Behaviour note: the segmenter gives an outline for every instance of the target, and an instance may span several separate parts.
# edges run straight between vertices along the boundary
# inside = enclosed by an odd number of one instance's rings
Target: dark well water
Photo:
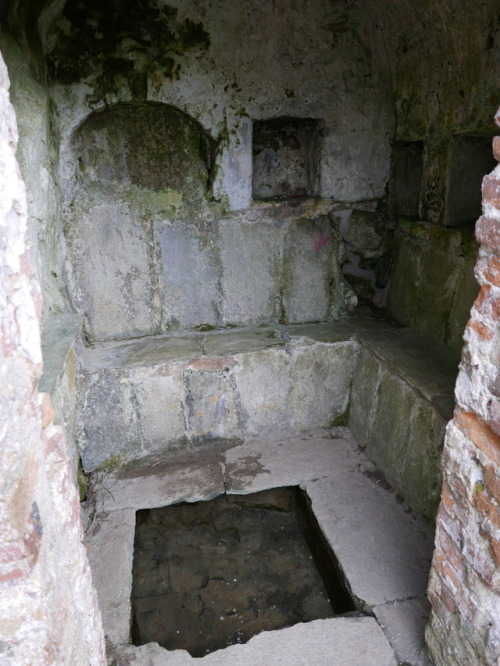
[[[337,571],[335,558],[319,530],[305,494],[297,487],[272,489],[249,495],[222,495],[211,501],[179,504],[137,512],[133,571],[132,608],[133,613],[132,640],[136,646],[153,641],[170,650],[185,649],[195,658],[232,644],[247,642],[256,633],[355,611],[354,605]]]

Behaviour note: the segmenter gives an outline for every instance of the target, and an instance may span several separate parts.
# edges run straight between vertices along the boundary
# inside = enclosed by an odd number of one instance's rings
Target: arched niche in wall
[[[161,224],[166,220],[187,216],[205,201],[210,188],[212,164],[216,146],[215,142],[196,121],[173,107],[156,103],[121,104],[90,115],[74,133],[73,148],[78,165],[73,200],[67,211],[65,226],[69,257],[71,289],[76,308],[85,317],[87,336],[92,341],[126,338],[155,334],[164,330],[168,316],[163,312],[160,269]]]
[[[82,175],[85,181],[120,183],[133,185],[146,190],[157,191],[173,190],[192,200],[204,197],[209,185],[215,147],[215,143],[197,122],[182,112],[170,106],[158,103],[120,104],[118,106],[91,114],[75,133],[74,145],[79,158]]]

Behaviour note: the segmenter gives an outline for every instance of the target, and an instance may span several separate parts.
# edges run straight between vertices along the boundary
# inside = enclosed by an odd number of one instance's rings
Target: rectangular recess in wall
[[[481,216],[481,203],[482,199],[481,186],[483,177],[494,169],[497,163],[492,154],[492,137],[475,135],[461,134],[452,137],[448,158],[445,215],[445,224],[450,227],[474,222]]]
[[[394,144],[392,152],[390,191],[390,201],[392,213],[396,217],[419,218],[419,203],[423,170],[423,141],[401,141]]]
[[[318,161],[318,120],[285,117],[255,121],[253,127],[253,198],[257,200],[284,199],[314,196]]]

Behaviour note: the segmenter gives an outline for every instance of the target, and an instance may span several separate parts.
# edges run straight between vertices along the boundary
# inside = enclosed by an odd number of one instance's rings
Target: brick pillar
[[[41,296],[35,276],[33,256],[27,241],[26,197],[15,156],[17,133],[14,111],[9,101],[7,69],[0,53],[0,664],[7,666],[27,665],[40,666],[100,666],[105,660],[101,621],[82,538],[78,496],[72,477],[64,435],[60,426],[54,425],[50,396],[38,393],[37,386],[41,370],[40,324]]]
[[[476,237],[481,246],[476,267],[476,276],[480,284],[480,291],[471,311],[464,335],[465,342],[455,392],[457,406],[452,420],[448,425],[443,454],[443,483],[440,508],[438,513],[435,548],[428,592],[432,607],[431,619],[426,632],[427,644],[436,666],[492,666],[500,663],[500,329],[500,165],[483,180],[483,215],[476,224]],[[493,139],[494,157],[500,161],[500,136]],[[497,122],[500,127],[500,109]]]

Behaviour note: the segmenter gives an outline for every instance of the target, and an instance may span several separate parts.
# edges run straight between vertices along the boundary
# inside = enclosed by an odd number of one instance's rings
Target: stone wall
[[[419,151],[422,167],[419,191],[419,219],[435,224],[453,226],[468,221],[473,223],[480,213],[479,189],[482,177],[494,167],[494,163],[482,167],[482,174],[475,171],[475,165],[488,159],[484,141],[495,133],[490,120],[500,102],[498,50],[500,39],[500,18],[495,0],[478,3],[455,0],[423,0],[416,5],[409,0],[390,0],[377,4],[377,13],[388,44],[393,76],[397,150]],[[475,213],[464,205],[465,219],[457,218],[456,201],[465,191],[475,198]]]
[[[480,187],[482,179],[495,165],[490,149],[492,136],[495,132],[490,119],[500,101],[499,88],[498,45],[500,37],[500,20],[497,3],[492,0],[479,4],[446,0],[436,3],[431,0],[423,0],[416,5],[408,0],[391,0],[378,4],[378,17],[382,19],[393,75],[396,128],[389,192],[389,211],[396,228],[392,268],[387,300],[389,313],[398,323],[411,327],[432,341],[444,343],[459,356],[463,342],[462,336],[469,311],[478,289],[472,273],[478,250],[471,239],[474,223],[481,213]],[[441,227],[453,228],[447,233]]]
[[[387,61],[379,31],[369,29],[366,15],[344,0],[334,6],[317,0],[306,6],[300,1],[264,3],[249,0],[241,7],[225,0],[217,0],[200,11],[199,3],[174,1],[160,7],[152,1],[126,16],[95,3],[68,3],[52,21],[42,22],[49,88],[56,112],[52,121],[60,139],[59,166],[65,236],[68,243],[69,288],[76,311],[84,317],[87,339],[94,341],[150,335],[176,329],[332,319],[346,312],[357,300],[339,272],[343,259],[337,225],[325,216],[333,207],[312,205],[304,212],[291,207],[302,199],[343,202],[345,207],[375,208],[377,198],[383,197],[389,173],[390,143],[394,130]]]
[[[332,4],[322,0],[264,3],[248,0],[242,6],[225,0],[216,0],[200,9],[199,2],[174,0],[168,3],[146,3],[124,16],[122,12],[104,12],[100,2],[68,3],[43,36],[50,87],[58,113],[58,123],[61,134],[61,182],[72,180],[69,168],[73,159],[70,146],[71,134],[91,112],[121,102],[155,101],[171,105],[195,118],[219,144],[212,197],[233,210],[248,207],[252,201],[252,122],[283,118],[309,119],[318,123],[317,168],[312,187],[314,195],[350,202],[382,197],[388,175],[391,137],[394,129],[387,59],[380,33],[370,28],[371,18],[345,0]]]
[[[15,109],[19,132],[17,158],[26,187],[28,222],[28,237],[34,249],[37,277],[41,285],[44,299],[43,308],[43,319],[49,318],[53,314],[68,311],[71,305],[66,286],[65,252],[61,220],[60,196],[55,175],[57,146],[52,128],[50,95],[41,75],[36,73],[33,61],[41,68],[41,63],[28,48],[22,48],[19,41],[4,30],[0,30],[0,47],[9,71],[11,101]]]
[[[465,333],[465,344],[455,391],[457,404],[453,420],[448,425],[443,457],[443,486],[437,523],[436,544],[429,587],[429,596],[433,609],[431,620],[427,630],[427,642],[436,666],[496,665],[500,649],[500,461],[499,357],[500,334],[498,323],[500,312],[500,166],[483,179],[483,214],[476,226],[476,237],[481,246],[475,273],[481,288],[473,306]],[[500,138],[494,138],[494,157],[500,161]]]
[[[341,245],[337,224],[331,213],[338,206],[325,200],[285,201],[255,204],[247,210],[225,214],[220,205],[208,201],[216,143],[193,118],[164,103],[135,103],[118,105],[91,115],[75,133],[73,145],[78,161],[74,193],[66,209],[65,230],[70,263],[69,282],[76,308],[84,316],[87,339],[94,341],[152,335],[178,329],[215,328],[252,324],[321,321],[334,318],[349,309],[349,290],[340,273]]]
[[[74,485],[62,428],[53,424],[54,415],[49,396],[38,392],[37,385],[41,369],[41,355],[39,325],[42,305],[39,287],[34,275],[34,256],[27,238],[26,195],[16,162],[17,126],[8,93],[9,82],[4,61],[0,57],[0,179],[2,186],[0,197],[0,379],[2,389],[0,400],[0,429],[2,436],[0,455],[0,522],[2,526],[0,541],[0,661],[7,666],[21,664],[105,664],[104,648],[100,618],[85,551],[82,542],[78,495]]]
[[[478,248],[471,231],[428,224],[420,221],[400,220],[392,245],[394,260],[390,274],[390,285],[387,302],[387,313],[401,325],[407,326],[434,342],[444,344],[453,351],[458,362],[463,344],[463,333],[471,307],[479,288],[474,276],[474,269]]]
[[[347,336],[331,334],[325,343],[295,336],[288,330],[268,328],[136,340],[85,350],[81,362],[87,366],[80,376],[76,421],[77,434],[84,470],[109,469],[152,455],[159,457],[182,451],[204,451],[212,445],[230,445],[252,438],[268,438],[270,446],[280,436],[329,426],[345,414],[348,407],[352,374],[357,352],[357,343]]]

